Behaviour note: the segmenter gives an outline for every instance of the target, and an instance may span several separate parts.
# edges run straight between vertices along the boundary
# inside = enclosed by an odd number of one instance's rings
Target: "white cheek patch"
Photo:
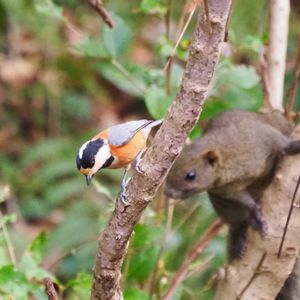
[[[100,148],[95,156],[95,163],[90,173],[93,174],[95,174],[105,163],[111,156],[111,153],[108,145],[106,144],[105,144],[101,147]]]
[[[83,153],[86,148],[87,144],[91,141],[88,141],[82,145],[78,153],[79,158],[82,159]]]

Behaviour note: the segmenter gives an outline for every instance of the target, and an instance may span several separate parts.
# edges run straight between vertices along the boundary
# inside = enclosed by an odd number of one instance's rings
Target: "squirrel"
[[[201,192],[206,191],[215,210],[222,220],[229,225],[227,249],[229,261],[243,257],[246,250],[247,233],[250,226],[264,237],[267,227],[261,209],[260,199],[264,190],[271,181],[278,161],[284,155],[292,155],[300,153],[300,141],[293,141],[290,137],[292,127],[279,111],[275,111],[268,113],[259,113],[237,110],[232,110],[221,113],[204,127],[202,136],[184,148],[171,169],[166,181],[165,194],[170,197],[182,199]],[[287,298],[278,296],[277,300]]]

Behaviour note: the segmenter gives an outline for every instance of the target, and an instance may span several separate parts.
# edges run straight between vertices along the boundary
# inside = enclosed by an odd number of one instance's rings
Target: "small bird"
[[[141,155],[145,150],[147,146],[146,142],[152,128],[161,124],[163,120],[159,120],[155,121],[151,120],[137,120],[115,125],[100,132],[90,140],[84,143],[79,150],[76,160],[77,167],[80,172],[86,176],[87,185],[89,185],[95,173],[101,169],[106,168],[115,169],[125,167],[125,172],[122,181],[122,191],[121,198],[125,204],[124,198],[125,188],[129,180],[126,180],[126,175],[131,163],[137,158],[137,166],[141,159]]]

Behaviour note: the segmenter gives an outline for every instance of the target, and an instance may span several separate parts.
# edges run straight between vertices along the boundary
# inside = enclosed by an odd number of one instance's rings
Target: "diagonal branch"
[[[142,174],[134,173],[127,187],[127,201],[130,205],[126,207],[117,198],[116,207],[107,226],[103,232],[99,244],[99,249],[94,270],[94,275],[91,296],[91,300],[119,300],[123,298],[120,286],[121,273],[120,269],[123,262],[129,240],[135,225],[139,220],[143,211],[153,198],[158,188],[162,183],[174,161],[181,151],[189,133],[197,121],[218,61],[225,36],[232,0],[209,0],[209,5],[211,32],[208,31],[206,15],[202,11],[197,25],[190,48],[189,55],[181,86],[165,120],[155,137],[151,146],[145,154],[140,166]]]
[[[98,13],[106,24],[111,28],[113,28],[115,25],[115,21],[114,21],[109,13],[104,6],[102,0],[88,0],[88,4]]]

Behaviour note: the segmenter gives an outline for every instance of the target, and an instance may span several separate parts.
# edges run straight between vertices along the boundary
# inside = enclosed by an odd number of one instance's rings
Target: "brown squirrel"
[[[210,121],[204,129],[203,136],[184,148],[167,177],[165,194],[173,198],[184,198],[203,191],[207,191],[212,204],[218,215],[229,225],[228,248],[228,258],[231,260],[242,257],[246,249],[247,232],[250,225],[263,236],[266,230],[266,225],[261,211],[260,200],[262,193],[271,180],[278,161],[282,155],[291,155],[300,153],[300,141],[294,141],[289,137],[292,128],[285,118],[277,111],[265,114],[237,110],[233,110],[222,113],[214,119]],[[275,299],[288,299],[279,297]]]

